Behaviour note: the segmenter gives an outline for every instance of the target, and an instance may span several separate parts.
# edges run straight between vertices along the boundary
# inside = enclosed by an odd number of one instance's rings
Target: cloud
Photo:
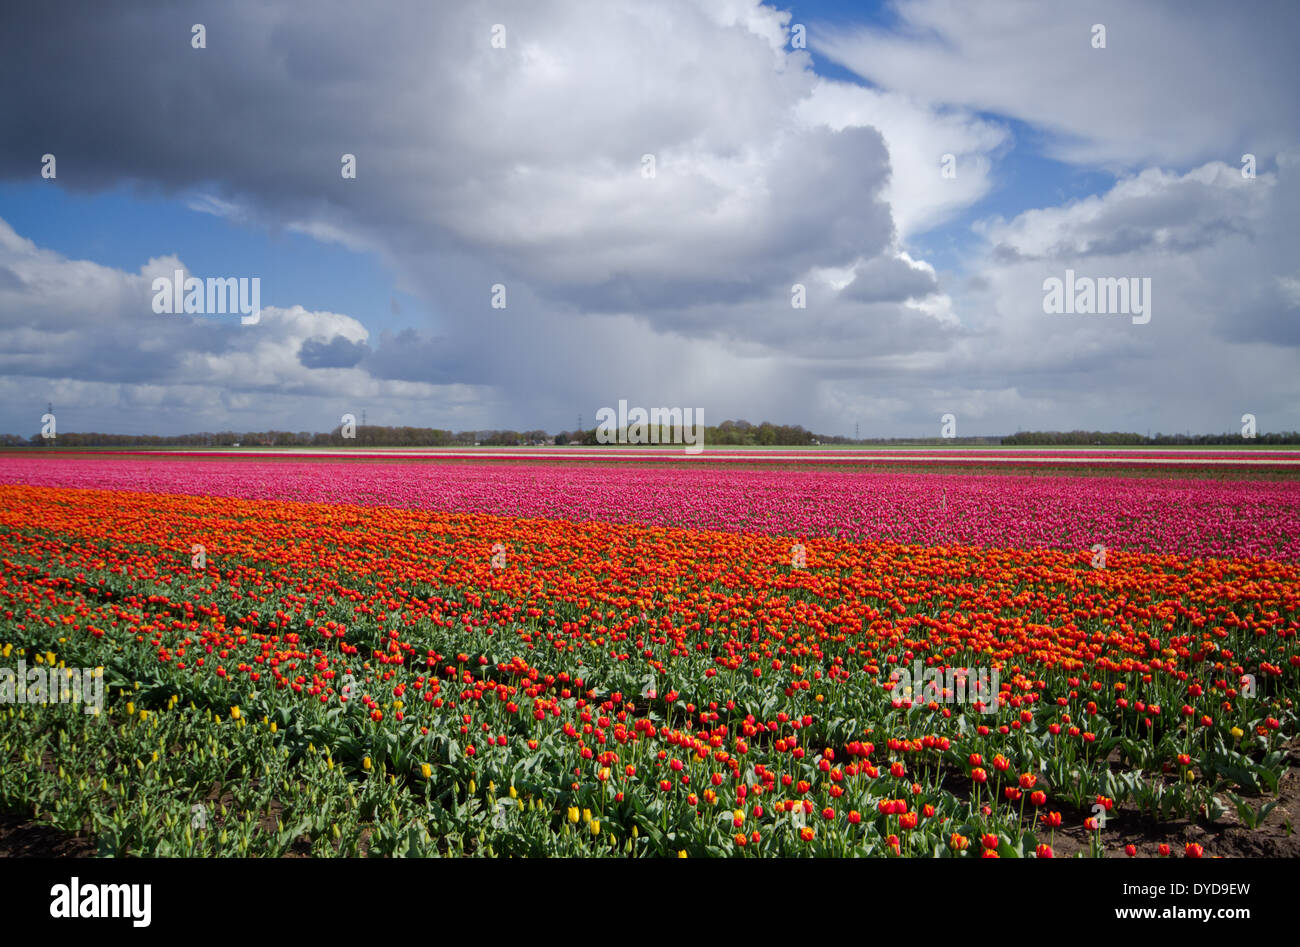
[[[381,16],[348,0],[321,0],[308,16],[284,1],[238,0],[179,10],[169,3],[78,5],[57,0],[6,10],[0,36],[0,84],[25,90],[0,110],[0,177],[38,182],[40,154],[59,156],[57,187],[86,194],[128,182],[239,226],[294,232],[377,256],[430,318],[376,334],[359,315],[267,306],[260,323],[151,313],[149,281],[183,265],[166,233],[137,273],[63,257],[0,224],[0,386],[21,402],[54,396],[109,415],[101,429],[155,424],[329,429],[342,411],[366,409],[375,423],[562,428],[617,401],[704,407],[708,417],[771,418],[833,432],[928,433],[952,410],[967,434],[1036,426],[1201,426],[1256,402],[1261,422],[1295,411],[1297,197],[1290,6],[1253,17],[1206,5],[1101,3],[1084,14],[1054,5],[898,2],[891,27],[809,26],[812,49],[871,81],[870,87],[818,76],[807,53],[787,46],[788,13],[747,0],[664,0],[652,8],[585,0],[549,5],[507,0],[492,6],[392,2]],[[1000,163],[1014,150],[1038,147],[1070,163],[1117,172],[1104,194],[958,226],[973,206],[1013,186]],[[1041,281],[1064,271],[1153,278],[1156,310],[1148,327],[1045,317]],[[921,234],[964,247],[952,270],[938,271],[912,244]],[[1242,179],[1238,156],[1258,153],[1260,176]],[[207,49],[189,46],[194,21],[207,25]],[[1091,25],[1107,24],[1107,49],[1091,48]],[[341,155],[356,156],[356,180],[341,177]],[[506,48],[489,43],[495,23],[506,26]],[[805,287],[806,309],[792,306],[793,285]],[[506,308],[491,305],[496,285],[506,287]],[[957,176],[939,173],[951,153]]]
[[[884,193],[891,181],[890,154],[867,116],[830,122],[805,107],[822,84],[805,52],[787,48],[788,14],[756,3],[668,0],[654,11],[584,0],[544,10],[522,0],[484,9],[399,2],[382,18],[342,0],[329,0],[302,18],[288,4],[236,0],[182,15],[161,4],[134,8],[97,7],[93,18],[67,28],[61,3],[22,12],[28,42],[0,39],[0,76],[50,75],[0,118],[0,174],[29,177],[27,141],[45,141],[62,156],[60,186],[82,191],[130,179],[174,194],[202,211],[376,253],[439,315],[426,334],[440,339],[436,358],[416,358],[416,351],[373,353],[367,363],[382,377],[495,384],[519,406],[536,400],[521,384],[571,388],[564,352],[551,355],[541,378],[535,370],[542,341],[512,319],[522,310],[559,339],[590,331],[591,317],[661,335],[667,350],[710,339],[722,372],[751,357],[779,357],[799,325],[789,310],[790,286],[814,269],[898,258],[897,231]],[[811,321],[810,342],[830,347],[836,326],[867,343],[910,314],[877,293],[863,297],[876,308],[840,311],[825,300]],[[485,302],[497,282],[509,289],[510,312],[490,311]],[[207,49],[191,49],[189,25],[201,16],[207,28]],[[356,156],[356,180],[340,176],[342,154]],[[507,27],[505,49],[489,44],[494,22]],[[310,345],[301,366],[327,364]],[[625,349],[643,342],[626,334],[610,346]],[[637,362],[628,369],[651,382],[648,364]],[[112,125],[112,149],[99,131]],[[603,397],[590,389],[569,398]],[[491,327],[510,322],[509,336]]]
[[[850,298],[865,302],[903,301],[925,297],[937,293],[939,289],[934,268],[924,263],[917,263],[904,253],[896,257],[878,257],[865,262],[854,270],[854,278],[847,288],[846,293]]]
[[[442,381],[450,380],[455,367],[448,358],[448,350],[444,339],[427,337],[408,327],[397,334],[385,333],[381,335],[378,347],[365,358],[364,368],[377,378],[417,381],[437,380]]]
[[[802,120],[836,129],[858,126],[879,129],[890,156],[890,178],[883,191],[900,238],[905,240],[939,226],[987,195],[994,185],[993,162],[1009,148],[1013,138],[1005,125],[977,115],[968,109],[928,105],[908,95],[827,79],[818,83],[797,110]],[[951,156],[953,175],[943,176],[945,156]]]
[[[341,336],[336,336],[326,343],[313,339],[304,340],[299,351],[299,362],[309,369],[332,368],[350,368],[356,365],[365,357],[369,350],[365,342],[353,342]]]
[[[370,404],[397,417],[409,411],[412,401],[433,399],[458,405],[449,415],[459,414],[467,401],[484,397],[470,386],[378,377],[358,367],[370,352],[366,327],[349,316],[299,307],[263,307],[258,324],[242,326],[239,315],[156,314],[152,308],[152,278],[188,268],[175,256],[152,259],[136,273],[60,256],[14,236],[7,222],[0,225],[0,304],[0,369],[11,417],[27,417],[37,402],[53,399],[73,413],[60,415],[64,430],[89,430],[89,423],[68,427],[70,418],[95,419],[96,430],[150,430],[152,424],[164,424],[174,433],[205,423],[211,428],[237,426],[222,414],[243,415],[245,428],[271,428],[276,411],[288,412],[312,430],[327,430],[338,419],[318,406]]]
[[[970,4],[960,0],[897,0],[889,5],[897,20],[889,26],[815,27],[808,32],[811,48],[885,90],[901,90],[920,103],[993,113],[1026,122],[1047,133],[1047,154],[1072,163],[1132,168],[1147,164],[1198,164],[1211,160],[1237,159],[1243,151],[1270,155],[1294,146],[1297,106],[1293,91],[1298,78],[1293,46],[1300,23],[1300,6],[1281,0],[1259,4],[1247,13],[1240,8],[1203,0],[1155,0],[1137,5],[1126,0],[1099,0],[1083,6],[1057,3]],[[1094,48],[1094,25],[1105,27],[1105,48]]]
[[[879,190],[888,177],[888,154],[873,127],[832,128],[793,120],[796,110],[816,83],[806,52],[783,50],[788,15],[754,3],[709,4],[669,0],[653,12],[591,1],[544,9],[520,0],[493,9],[399,2],[382,18],[346,0],[327,0],[303,18],[289,4],[239,1],[206,7],[207,49],[191,49],[189,24],[168,6],[104,7],[70,28],[60,2],[23,12],[25,40],[0,40],[3,77],[46,75],[0,117],[0,174],[29,176],[28,141],[45,141],[65,158],[60,183],[72,189],[100,188],[127,178],[186,193],[190,207],[241,220],[258,220],[357,248],[375,248],[402,264],[429,247],[491,257],[506,278],[524,279],[558,305],[649,313],[693,301],[738,301],[779,284],[810,264],[835,265],[882,252],[894,227]],[[493,22],[506,26],[506,48],[490,45]],[[357,179],[340,176],[344,153],[356,157]],[[105,148],[100,129],[113,126],[113,149]],[[644,175],[646,154],[654,156],[654,177]]]
[[[1293,271],[1297,238],[1293,220],[1300,209],[1300,156],[1284,153],[1278,156],[1278,171],[1246,180],[1238,168],[1215,161],[1181,175],[1152,169],[1121,180],[1105,194],[1061,206],[1027,211],[1011,221],[987,220],[977,228],[988,242],[992,280],[1016,273],[1039,283],[1038,291],[1023,290],[1027,301],[1036,294],[1041,301],[1041,279],[1061,275],[1067,266],[1085,275],[1152,276],[1166,326],[1177,326],[1184,346],[1190,344],[1218,361],[1227,357],[1212,339],[1294,346],[1300,343],[1300,324],[1288,303],[1285,279]]]

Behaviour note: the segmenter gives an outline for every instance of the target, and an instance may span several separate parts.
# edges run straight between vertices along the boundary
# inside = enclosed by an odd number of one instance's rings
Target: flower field
[[[666,465],[611,468],[598,465],[358,462],[288,459],[201,459],[177,457],[64,455],[55,464],[42,457],[10,456],[0,466],[0,483],[330,503],[336,502],[522,517],[611,522],[798,536],[836,536],[852,540],[886,540],[927,545],[951,543],[985,546],[1079,550],[1101,542],[1105,547],[1191,556],[1258,557],[1300,562],[1300,480],[1268,481],[1155,480],[1142,478],[952,474],[837,470],[727,469]]]
[[[1277,805],[1294,752],[1300,672],[1300,487],[1291,483],[634,467],[4,457],[0,471],[0,666],[104,668],[105,704],[0,703],[0,808],[91,836],[102,854],[180,855],[877,856],[1000,857],[1216,855],[1216,826],[1247,832],[1282,821]]]

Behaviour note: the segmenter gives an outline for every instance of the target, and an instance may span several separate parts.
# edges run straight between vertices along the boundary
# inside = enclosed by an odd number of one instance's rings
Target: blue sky
[[[274,232],[260,224],[244,224],[192,209],[184,196],[144,192],[127,184],[95,193],[68,192],[53,181],[27,182],[0,182],[0,214],[20,234],[71,259],[86,259],[124,270],[137,271],[151,258],[170,253],[182,258],[197,276],[238,271],[262,276],[262,305],[291,306],[346,312],[378,327],[395,329],[421,320],[428,308],[396,287],[393,276],[373,254],[323,242],[297,232]]]

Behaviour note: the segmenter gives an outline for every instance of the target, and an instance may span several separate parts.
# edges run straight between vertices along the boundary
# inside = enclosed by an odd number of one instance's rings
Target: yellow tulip
[[[686,850],[679,850],[677,857],[680,858],[688,858]]]
[[[598,836],[600,832],[600,824],[599,820],[593,819],[589,823],[589,829],[592,836]]]
[[[427,780],[431,777],[431,772],[432,772],[430,764],[425,763],[421,765],[420,769],[422,777]]]
[[[372,767],[372,762],[370,756],[363,757],[362,766],[364,771],[370,771]]]
[[[569,823],[577,824],[580,818],[579,808],[575,807],[569,807],[567,811],[567,815]]]
[[[233,720],[239,720],[241,716],[241,712],[239,706],[232,706],[230,711],[230,715]]]

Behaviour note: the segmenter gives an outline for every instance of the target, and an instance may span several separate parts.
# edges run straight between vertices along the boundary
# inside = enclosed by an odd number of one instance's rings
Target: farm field
[[[1300,607],[1300,482],[1256,479],[1244,465],[1210,476],[1085,476],[781,466],[778,451],[749,466],[495,462],[157,454],[3,454],[0,468],[0,667],[103,671],[103,705],[8,699],[0,705],[0,809],[108,855],[446,855],[995,857],[1294,855]],[[1236,462],[1290,459],[1251,451],[1211,455]]]
[[[0,483],[320,502],[346,502],[445,511],[755,532],[767,535],[824,536],[930,544],[947,543],[1079,550],[1093,545],[1178,554],[1300,559],[1300,480],[1260,481],[1255,467],[1195,478],[1155,479],[1164,468],[1151,468],[1137,477],[1040,477],[977,469],[954,472],[841,468],[793,470],[774,462],[720,470],[701,463],[683,466],[525,463],[445,463],[377,458],[349,463],[333,458],[70,454],[50,458],[28,455],[6,455],[0,463]]]

